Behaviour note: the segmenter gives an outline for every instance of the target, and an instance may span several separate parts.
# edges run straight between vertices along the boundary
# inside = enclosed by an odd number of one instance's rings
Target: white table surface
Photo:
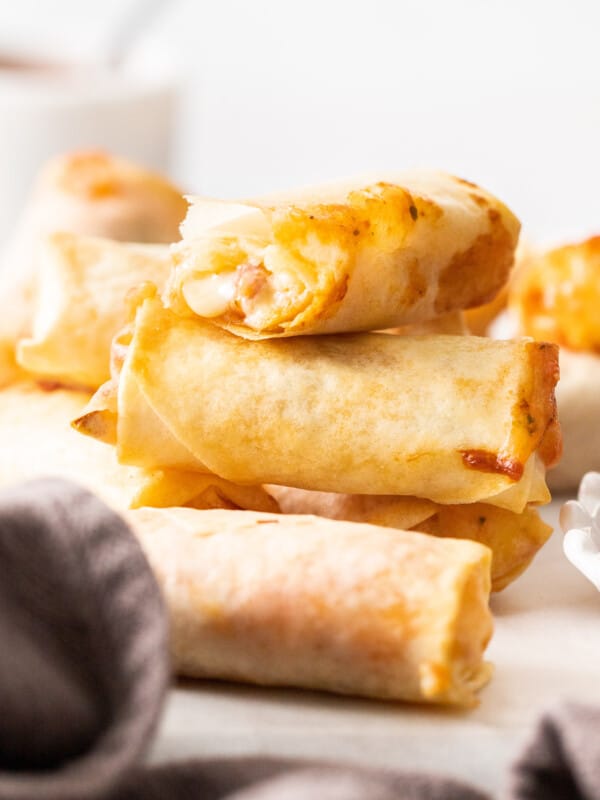
[[[151,757],[155,761],[198,756],[264,754],[341,760],[404,769],[432,770],[465,779],[488,790],[498,791],[502,786],[508,765],[531,730],[539,712],[565,698],[600,702],[600,594],[563,558],[560,531],[556,531],[526,574],[492,601],[496,630],[487,654],[497,668],[490,684],[481,692],[481,705],[473,711],[455,712],[414,706],[347,699],[311,692],[258,689],[236,685],[202,682],[182,684],[171,692]],[[542,510],[545,519],[555,525],[561,500]]]

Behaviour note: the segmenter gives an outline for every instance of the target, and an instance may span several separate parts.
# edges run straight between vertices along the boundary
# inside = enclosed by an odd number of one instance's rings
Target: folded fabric
[[[259,758],[200,760],[146,767],[140,760],[153,735],[169,680],[167,617],[156,582],[138,544],[123,520],[88,492],[62,480],[42,480],[0,493],[0,800],[163,800],[167,798],[198,798],[202,800],[304,800],[311,797],[336,800],[492,800],[487,794],[457,781],[426,775]],[[508,800],[600,800],[600,709],[570,705],[543,718],[532,742],[513,768]]]
[[[158,587],[139,546],[122,519],[88,492],[61,480],[43,480],[22,485],[0,494],[0,733],[0,799],[5,800],[65,800],[100,796],[138,760],[154,730],[170,676],[167,657],[168,621]]]
[[[600,708],[572,703],[567,703],[543,715],[528,745],[513,766],[510,778],[508,797],[513,800],[600,800]]]

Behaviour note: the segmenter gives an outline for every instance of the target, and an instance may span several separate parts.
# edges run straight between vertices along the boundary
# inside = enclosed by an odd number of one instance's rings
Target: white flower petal
[[[566,533],[569,529],[578,528],[582,529],[590,527],[592,520],[590,516],[583,506],[578,501],[570,500],[565,503],[560,510],[559,519],[561,529]]]
[[[592,519],[592,523],[590,531],[592,540],[596,548],[600,549],[600,516],[596,513]]]
[[[589,472],[583,478],[580,485],[578,496],[578,500],[591,515],[597,513],[600,506],[600,472]]]
[[[591,582],[600,590],[600,551],[593,541],[589,530],[571,529],[565,535],[563,542],[563,550],[568,560]]]

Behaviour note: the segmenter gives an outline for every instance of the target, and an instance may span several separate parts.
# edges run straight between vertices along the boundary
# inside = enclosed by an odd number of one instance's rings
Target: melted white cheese
[[[185,300],[190,309],[199,316],[209,318],[218,317],[226,311],[235,294],[235,281],[236,273],[231,271],[210,275],[206,277],[189,279],[183,283],[182,292]]]

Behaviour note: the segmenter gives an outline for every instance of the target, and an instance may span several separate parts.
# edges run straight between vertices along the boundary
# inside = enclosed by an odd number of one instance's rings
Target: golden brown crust
[[[504,219],[496,209],[490,208],[488,212],[490,231],[480,235],[467,250],[456,255],[440,275],[439,289],[435,304],[435,311],[440,314],[455,308],[469,309],[492,301],[499,290],[507,281],[513,264],[515,247],[514,232],[506,227]],[[494,270],[495,280],[491,280],[488,272]]]
[[[480,306],[468,309],[464,312],[466,325],[471,334],[479,336],[487,335],[491,324],[496,317],[504,311],[509,301],[511,287],[523,272],[528,269],[530,263],[537,257],[537,253],[530,243],[520,237],[515,254],[515,262],[508,281],[502,288],[493,300]]]
[[[533,436],[538,451],[547,468],[554,466],[560,458],[562,450],[562,436],[558,417],[555,390],[560,375],[559,364],[559,348],[553,344],[541,342],[529,349],[532,362],[532,377],[534,384],[529,401],[521,401],[521,411],[525,417],[524,426],[528,434]]]

